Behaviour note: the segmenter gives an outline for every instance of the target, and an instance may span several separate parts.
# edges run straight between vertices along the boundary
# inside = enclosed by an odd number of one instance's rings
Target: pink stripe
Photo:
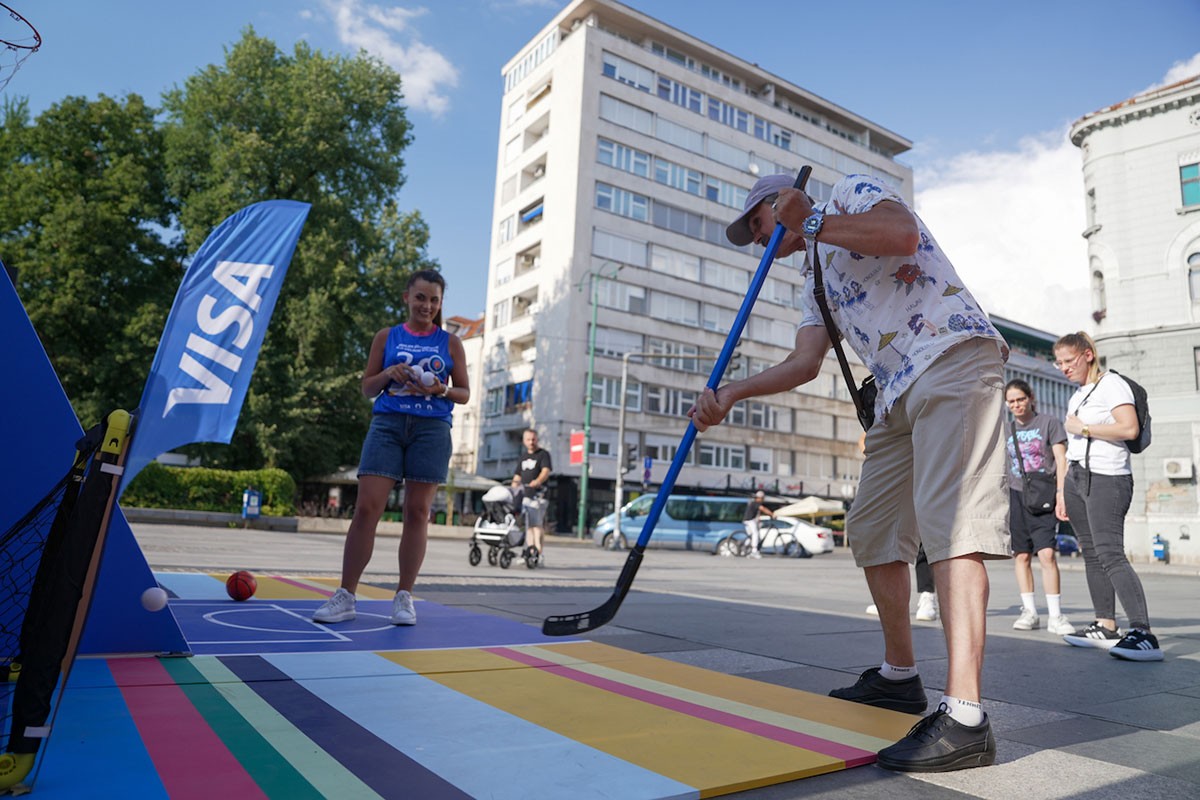
[[[336,591],[318,587],[307,583],[303,583],[283,576],[268,576],[273,579],[285,584],[295,587],[312,591],[327,597],[332,596]]]
[[[844,761],[847,768],[872,763],[876,760],[876,753],[766,723],[653,692],[563,666],[505,647],[497,647],[484,650],[569,679],[666,709],[815,752]]]
[[[157,660],[152,658],[128,659],[109,659],[107,663],[119,687],[141,737],[168,795],[173,800],[211,800],[214,796],[248,800],[267,797],[216,734]]]

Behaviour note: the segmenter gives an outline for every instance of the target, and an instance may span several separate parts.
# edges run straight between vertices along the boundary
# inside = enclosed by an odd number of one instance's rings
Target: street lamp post
[[[584,435],[580,485],[579,508],[577,523],[577,538],[582,539],[586,525],[586,520],[590,458],[590,434],[592,407],[593,403],[592,396],[593,389],[598,297],[597,278],[613,278],[624,265],[614,262],[606,262],[597,269],[589,270],[591,294],[591,325],[589,334],[584,425]],[[608,275],[603,274],[604,269],[609,266],[617,267]],[[581,280],[578,288],[583,288]]]
[[[619,547],[621,538],[620,514],[623,503],[624,464],[625,444],[624,440],[629,359],[633,357],[645,357],[657,354],[649,352],[624,353],[622,357],[622,370],[619,405],[618,434],[618,449],[615,482],[614,531],[614,547]]]

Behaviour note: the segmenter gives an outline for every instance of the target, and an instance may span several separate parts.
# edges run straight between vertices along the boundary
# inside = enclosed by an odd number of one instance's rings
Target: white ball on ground
[[[141,597],[141,602],[144,608],[152,612],[160,611],[167,606],[168,598],[166,591],[159,587],[152,587],[145,590]]]
[[[424,386],[432,386],[436,380],[436,376],[431,372],[424,372],[420,377],[421,381]]]

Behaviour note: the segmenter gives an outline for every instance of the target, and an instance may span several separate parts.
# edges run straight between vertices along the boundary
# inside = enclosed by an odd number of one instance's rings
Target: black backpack
[[[1131,453],[1141,453],[1151,444],[1151,418],[1148,405],[1148,395],[1145,389],[1135,381],[1113,370],[1109,370],[1124,380],[1132,391],[1137,419],[1139,426],[1139,432],[1136,438],[1125,441],[1125,445]]]

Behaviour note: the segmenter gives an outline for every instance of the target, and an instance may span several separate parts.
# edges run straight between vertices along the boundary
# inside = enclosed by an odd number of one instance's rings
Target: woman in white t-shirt
[[[1070,521],[1080,543],[1096,619],[1091,625],[1063,637],[1071,645],[1105,649],[1118,658],[1139,661],[1159,661],[1164,656],[1151,630],[1143,586],[1124,552],[1124,519],[1132,501],[1133,487],[1129,451],[1124,442],[1137,437],[1139,430],[1132,390],[1119,375],[1102,371],[1094,341],[1084,332],[1063,335],[1054,346],[1056,364],[1068,380],[1081,386],[1068,402],[1068,413],[1064,425],[1068,435],[1067,452],[1068,469],[1062,492],[1056,499],[1056,516]],[[1123,635],[1117,628],[1114,612],[1118,598],[1128,618],[1130,628]]]

